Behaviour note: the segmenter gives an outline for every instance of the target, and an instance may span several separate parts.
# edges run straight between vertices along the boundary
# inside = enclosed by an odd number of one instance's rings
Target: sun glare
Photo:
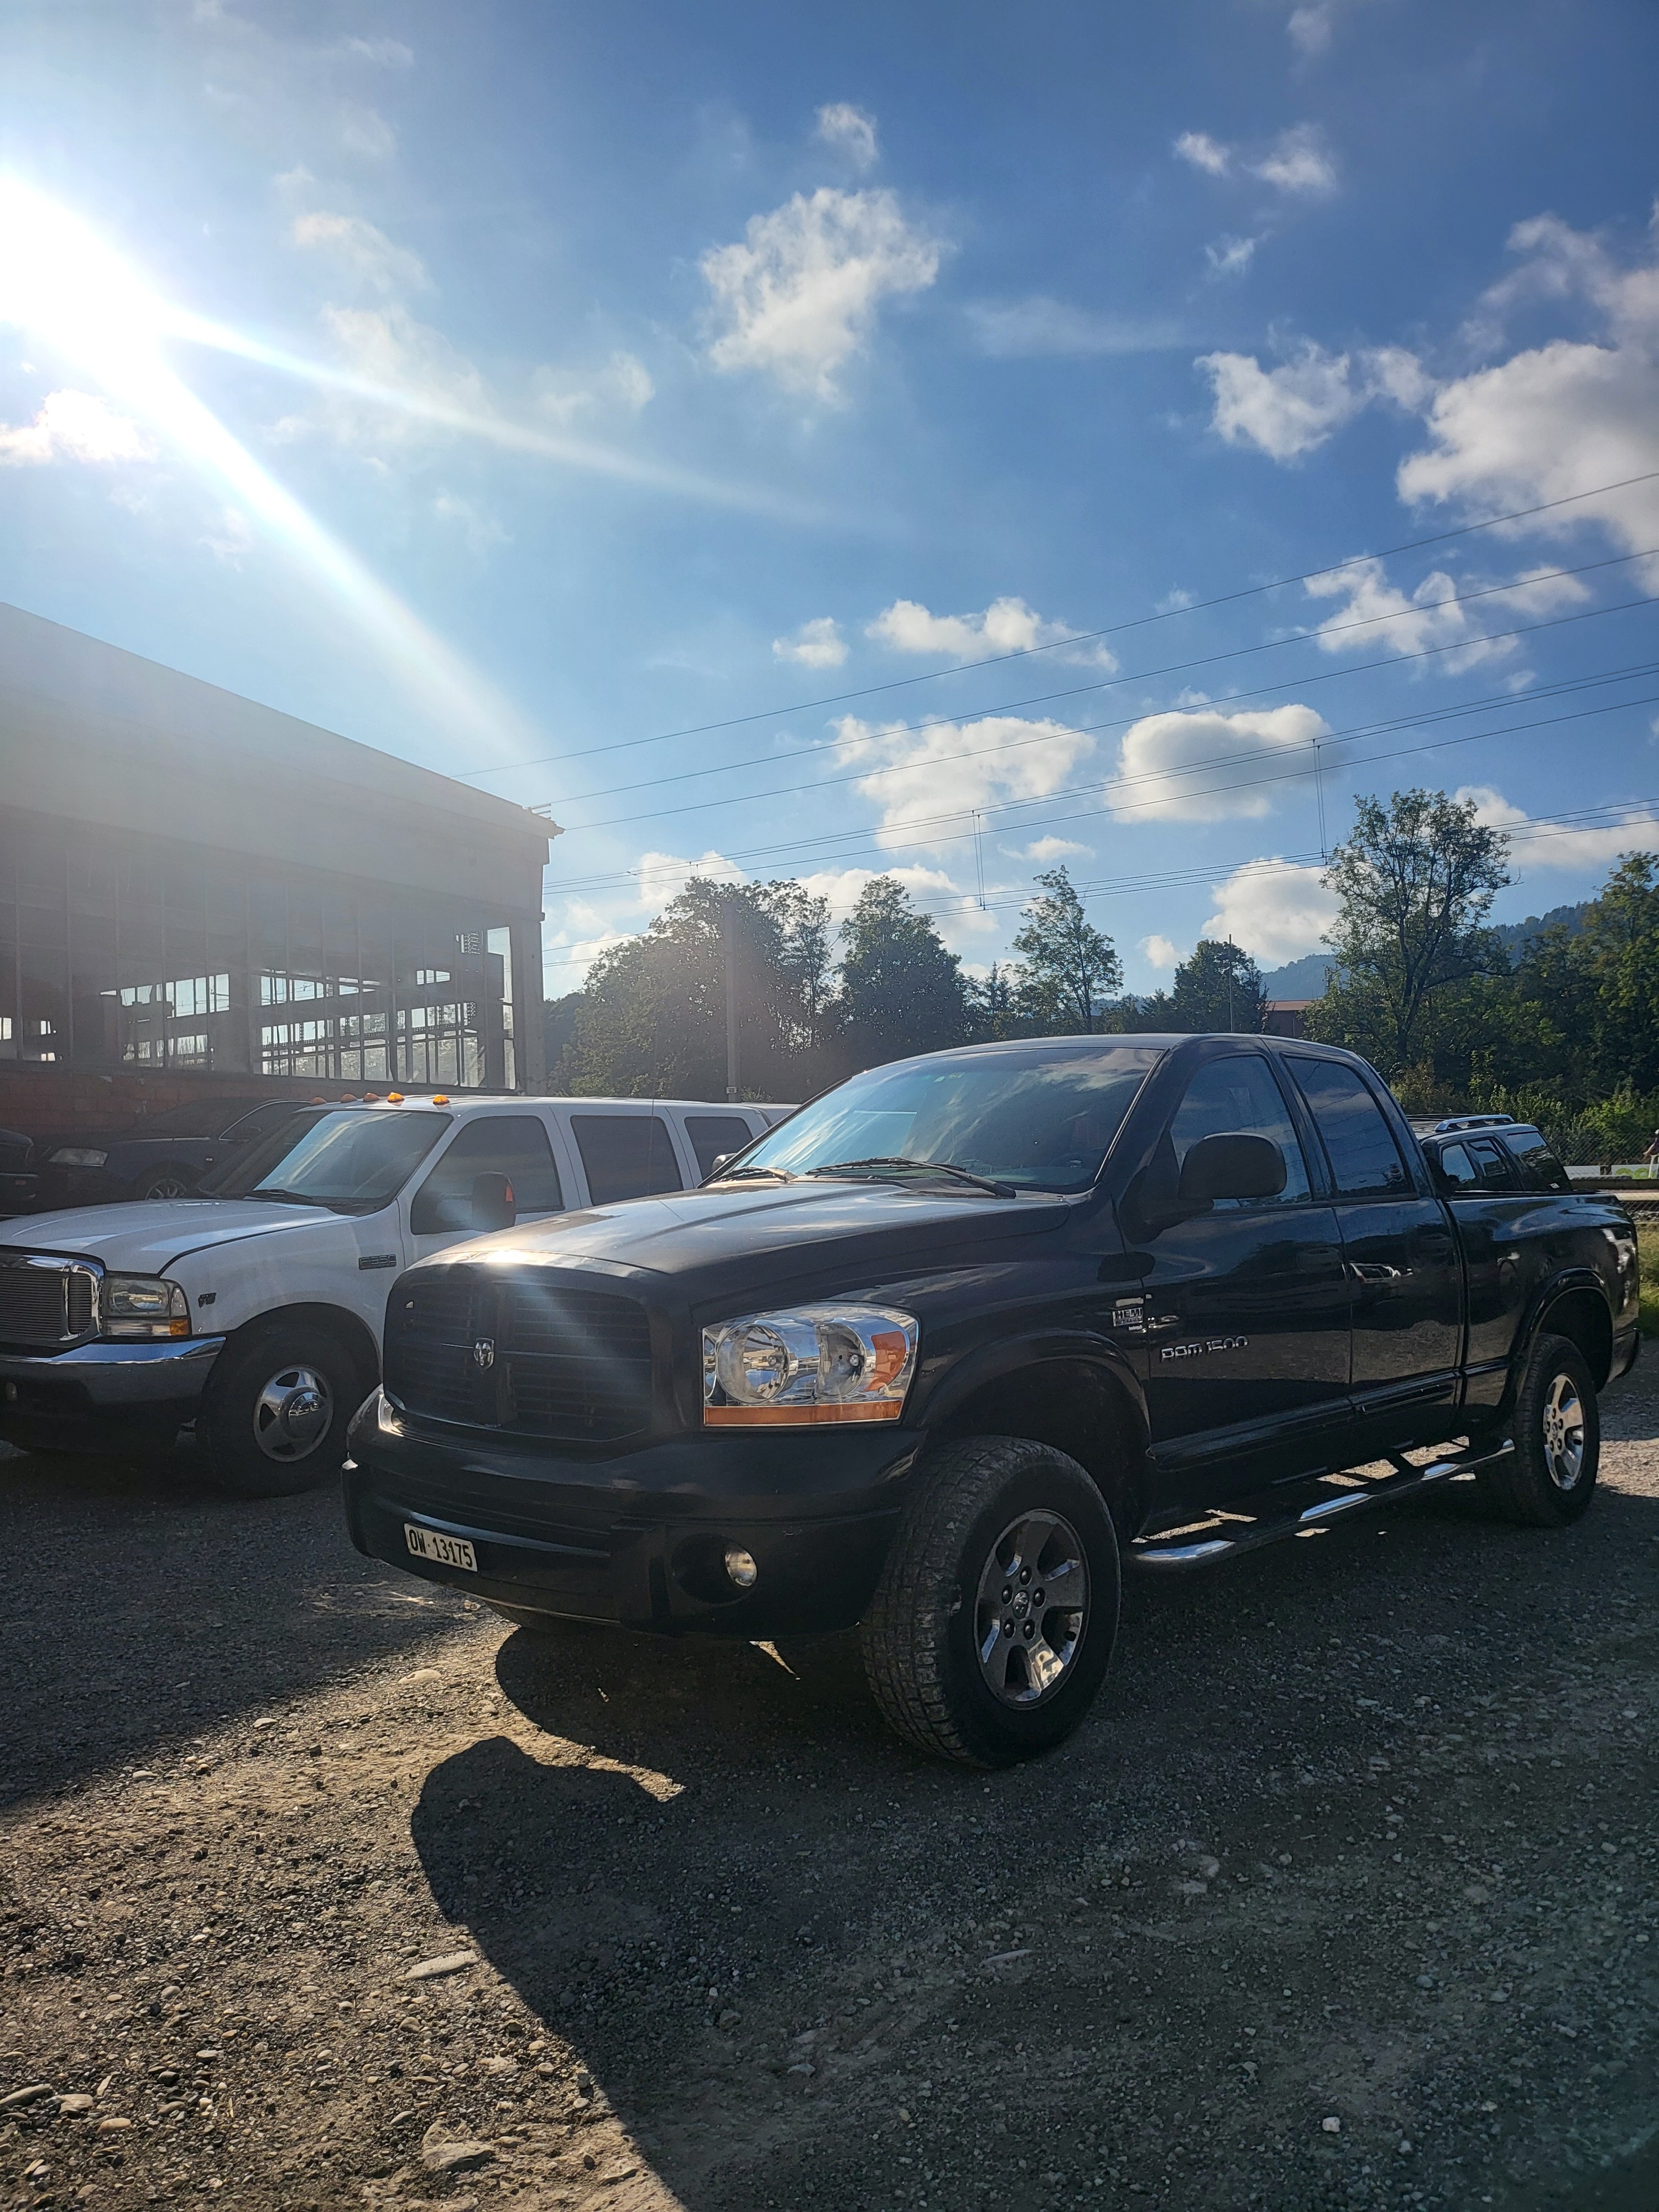
[[[424,626],[409,608],[268,472],[182,380],[163,356],[163,343],[179,324],[113,251],[70,213],[16,179],[0,179],[0,320],[26,328],[139,416],[198,467],[217,478],[283,544],[325,579],[364,629],[376,638],[410,690],[454,732],[486,751],[521,748],[529,733],[514,710]]]

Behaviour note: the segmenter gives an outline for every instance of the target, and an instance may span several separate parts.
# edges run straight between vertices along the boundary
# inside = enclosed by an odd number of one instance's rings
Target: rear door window
[[[519,1217],[562,1211],[565,1201],[545,1127],[538,1117],[528,1115],[488,1115],[465,1122],[413,1199],[410,1229],[416,1235],[470,1231],[473,1225],[471,1199],[474,1177],[483,1173],[504,1173],[512,1188]]]
[[[684,1188],[670,1131],[660,1115],[632,1114],[572,1114],[571,1125],[588,1183],[592,1203],[601,1205]],[[744,1125],[744,1142],[749,1133]]]
[[[1351,1198],[1410,1196],[1414,1188],[1393,1134],[1379,1105],[1355,1069],[1337,1062],[1287,1055],[1324,1145],[1340,1195]]]
[[[753,1133],[746,1121],[737,1115],[687,1115],[684,1126],[697,1162],[699,1175],[704,1178],[712,1174],[716,1159],[740,1150],[750,1141]]]
[[[1450,1196],[1477,1195],[1480,1186],[1480,1175],[1468,1149],[1461,1144],[1443,1145],[1431,1154],[1436,1164],[1440,1179]]]
[[[1566,1169],[1542,1136],[1534,1130],[1525,1129],[1506,1133],[1502,1141],[1516,1165],[1523,1188],[1536,1192],[1569,1192],[1572,1187]]]

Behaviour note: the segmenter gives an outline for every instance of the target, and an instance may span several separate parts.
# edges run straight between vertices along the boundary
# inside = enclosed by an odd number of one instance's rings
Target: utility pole
[[[722,902],[722,927],[725,977],[726,1083],[726,1096],[728,1103],[736,1103],[739,1097],[738,1078],[738,1012],[736,968],[736,901],[728,894]]]

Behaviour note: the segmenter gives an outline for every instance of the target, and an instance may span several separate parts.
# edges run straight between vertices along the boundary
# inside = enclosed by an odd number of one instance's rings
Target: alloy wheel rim
[[[182,1179],[174,1175],[153,1178],[145,1194],[147,1197],[155,1200],[174,1200],[188,1194],[188,1186]]]
[[[1086,1631],[1090,1596],[1088,1566],[1081,1540],[1072,1524],[1054,1512],[1042,1510],[1024,1513],[1008,1524],[992,1547],[978,1579],[975,1626],[976,1652],[982,1680],[1000,1704],[1028,1710],[1052,1698],[1069,1676]]]
[[[290,1462],[306,1458],[320,1445],[333,1424],[333,1395],[325,1375],[304,1364],[289,1364],[272,1376],[258,1393],[253,1405],[253,1434],[260,1450],[274,1462]]]
[[[1546,1395],[1541,1420],[1544,1455],[1550,1480],[1559,1491],[1568,1492],[1576,1487],[1583,1474],[1585,1456],[1584,1419],[1583,1404],[1572,1379],[1565,1373],[1553,1378]]]

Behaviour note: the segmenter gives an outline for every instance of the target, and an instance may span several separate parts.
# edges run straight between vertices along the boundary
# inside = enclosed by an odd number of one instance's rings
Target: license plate
[[[404,1524],[406,1541],[410,1553],[427,1560],[476,1573],[477,1565],[474,1547],[470,1541],[453,1537],[410,1524]]]

